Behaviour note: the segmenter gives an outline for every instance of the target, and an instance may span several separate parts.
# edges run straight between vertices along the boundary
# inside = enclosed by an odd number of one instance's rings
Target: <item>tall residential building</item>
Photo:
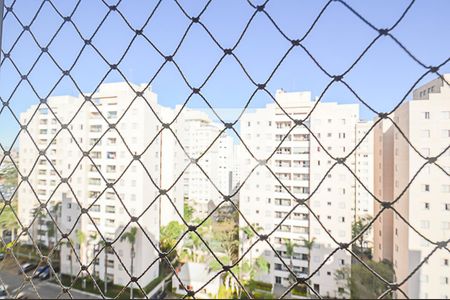
[[[401,282],[436,248],[417,233],[413,228],[432,242],[448,241],[450,234],[450,183],[449,179],[450,167],[450,150],[446,151],[437,161],[444,171],[433,164],[426,164],[427,160],[419,156],[407,142],[407,140],[425,157],[434,157],[442,152],[449,146],[450,136],[450,87],[441,78],[429,82],[413,91],[413,99],[402,104],[396,111],[393,119],[405,135],[406,140],[401,134],[388,120],[383,120],[377,127],[375,134],[375,190],[383,201],[392,201],[401,196],[394,206],[398,213],[386,212],[375,224],[374,230],[375,240],[375,259],[390,259],[393,263],[397,282]],[[450,256],[447,250],[440,249],[433,254],[401,288],[412,298],[450,298],[450,271],[449,264]],[[375,211],[379,211],[381,207],[377,202],[374,207]],[[450,74],[445,74],[446,81],[450,82]],[[397,293],[397,298],[403,298],[402,293]],[[409,188],[402,194],[411,181]],[[420,172],[415,178],[415,174],[422,168]],[[406,220],[400,219],[399,214]]]
[[[133,218],[137,218],[142,227],[137,233],[134,275],[141,275],[157,256],[156,250],[152,250],[150,239],[155,245],[159,245],[159,201],[150,205],[158,196],[158,189],[152,182],[159,183],[158,140],[143,153],[149,142],[157,133],[159,122],[153,117],[146,102],[140,96],[133,101],[136,95],[125,83],[102,84],[92,98],[93,104],[85,101],[85,97],[52,97],[47,100],[50,108],[33,106],[20,116],[22,124],[26,124],[31,119],[28,129],[39,147],[40,154],[26,133],[20,135],[20,167],[23,174],[31,173],[28,179],[30,185],[22,185],[19,191],[19,218],[28,224],[38,203],[33,191],[34,190],[42,203],[50,200],[48,206],[51,212],[56,203],[60,203],[60,212],[54,214],[63,233],[71,232],[70,237],[75,248],[61,246],[61,269],[63,273],[79,274],[80,264],[89,264],[96,254],[95,247],[101,236],[108,241],[113,241],[123,232],[136,225]],[[105,250],[100,253],[95,265],[91,265],[91,272],[95,271],[102,280],[105,276],[103,263],[107,264],[107,278],[117,284],[126,285],[129,281],[129,277],[115,254],[109,253],[106,263],[104,258]],[[44,243],[50,245],[61,238],[61,232],[48,236],[50,217],[45,215],[36,219],[37,237]],[[113,245],[126,268],[130,269],[129,245],[119,241]],[[140,283],[146,284],[158,275],[158,265],[156,264],[140,278]],[[151,106],[157,107],[156,95],[147,89],[143,94]],[[62,129],[57,119],[70,130]],[[84,235],[84,242],[80,243],[80,232]],[[33,163],[39,155],[37,165],[33,168]],[[138,92],[143,86],[133,86]],[[141,155],[137,161],[134,155]],[[88,210],[89,214],[85,214],[83,210]]]
[[[62,271],[66,273],[78,273],[80,264],[87,264],[96,256],[99,249],[95,247],[101,237],[109,241],[117,240],[122,233],[137,225],[136,219],[142,227],[138,231],[137,237],[134,275],[141,275],[157,256],[151,244],[159,246],[159,228],[174,220],[181,222],[184,200],[191,201],[199,216],[206,216],[208,202],[218,203],[221,197],[197,165],[191,163],[186,154],[195,159],[221,192],[228,195],[230,191],[230,177],[233,146],[232,138],[225,134],[218,136],[222,128],[211,121],[205,113],[193,110],[179,106],[172,108],[161,106],[157,101],[157,95],[143,86],[133,85],[135,92],[125,83],[109,83],[101,85],[94,95],[50,97],[47,102],[50,107],[34,105],[21,115],[21,124],[28,124],[29,136],[24,130],[20,135],[20,171],[27,176],[28,183],[22,184],[19,190],[19,217],[25,226],[30,225],[31,238],[22,237],[25,242],[31,240],[52,246],[61,238],[61,234],[52,224],[52,219],[43,210],[39,211],[40,202],[45,202],[63,233],[70,232],[77,256],[68,247],[63,246],[61,251]],[[105,251],[101,252],[91,271],[97,273],[102,280],[105,276],[104,270],[107,263],[107,277],[117,284],[128,284],[129,277],[118,259],[116,253],[128,269],[130,265],[129,245],[120,239],[113,244],[116,254],[110,249],[105,263]],[[156,263],[139,281],[144,285],[158,275],[158,268]],[[78,247],[79,232],[84,233],[84,244]]]
[[[327,153],[335,157],[344,157],[356,146],[355,128],[359,120],[359,106],[355,104],[343,104],[312,101],[310,92],[289,93],[277,90],[275,98],[292,119],[301,120],[316,106],[306,124],[310,131],[302,126],[291,129],[294,124],[276,104],[270,104],[253,112],[244,113],[241,120],[241,136],[257,160],[264,160],[274,153],[267,163],[274,175],[265,167],[260,165],[251,175],[240,191],[240,209],[247,220],[258,229],[260,234],[267,234],[276,229],[268,239],[289,266],[290,260],[286,251],[287,240],[295,244],[292,269],[299,276],[307,276],[317,268],[337,246],[329,235],[333,236],[338,242],[349,242],[351,238],[351,227],[354,216],[352,210],[355,199],[355,178],[341,163],[331,168],[335,162]],[[311,285],[320,295],[332,297],[342,296],[349,293],[341,282],[334,279],[336,271],[351,264],[351,257],[345,250],[338,250],[321,268],[311,281]],[[271,248],[264,242],[258,242],[246,258],[262,256],[270,263],[270,273],[261,275],[259,279],[273,284],[289,286],[289,274]],[[258,163],[244,148],[241,152],[241,178],[245,178]],[[302,199],[310,199],[306,202],[324,225],[325,230],[305,206],[300,205],[279,225],[297,203],[293,196]],[[351,155],[345,162],[350,168],[355,171],[355,155]],[[304,241],[313,241],[313,248],[309,251]],[[241,216],[240,226],[244,228],[247,224]],[[242,234],[241,238],[246,243],[245,250],[250,245]]]
[[[185,107],[176,120],[173,126],[177,139],[175,149],[174,157],[177,164],[175,173],[179,174],[190,162],[186,153],[193,159],[198,160],[196,164],[192,164],[187,168],[176,186],[183,190],[184,201],[190,204],[194,209],[194,218],[205,218],[209,212],[211,207],[215,207],[223,198],[219,191],[226,195],[230,194],[231,179],[233,152],[233,139],[225,132],[221,133],[224,126],[213,122],[209,116],[204,112],[187,108]],[[178,113],[182,108],[182,106],[175,106],[175,112]],[[183,150],[179,144],[183,145]]]
[[[374,145],[373,141],[374,135],[371,129],[373,125],[373,121],[361,121],[356,123],[355,132],[355,136],[356,144],[361,143],[355,150],[355,188],[354,207],[352,208],[354,211],[354,221],[363,220],[369,220],[373,218],[373,204],[374,200],[370,193],[374,193],[374,169],[373,162],[374,164],[373,149]],[[373,248],[373,235],[372,228],[369,228],[365,233],[365,247]]]

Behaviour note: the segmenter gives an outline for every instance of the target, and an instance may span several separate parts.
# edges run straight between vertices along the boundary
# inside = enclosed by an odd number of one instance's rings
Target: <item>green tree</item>
[[[15,239],[15,233],[16,231],[19,227],[19,225],[13,211],[17,211],[17,205],[16,200],[12,205],[14,206],[5,206],[2,212],[0,209],[0,228],[2,236],[2,238],[5,231],[10,231],[11,233],[11,240],[14,241]]]
[[[197,234],[194,232],[189,232],[187,235],[187,239],[184,245],[185,246],[184,251],[185,256],[187,256],[187,259],[194,262],[204,262],[205,256],[204,244]]]
[[[239,244],[238,227],[234,222],[230,221],[225,221],[223,222],[219,222],[214,225],[214,229],[212,235],[212,239],[218,242],[220,249],[226,253],[226,256],[230,257],[232,263],[238,260],[238,250]]]
[[[3,181],[5,186],[17,186],[18,180],[18,174],[17,170],[13,164],[11,163],[7,163],[3,162],[4,167],[0,169],[0,182]]]
[[[351,265],[351,267],[344,267],[336,271],[335,276],[336,281],[343,282],[345,288],[350,291],[351,298],[356,299],[374,299],[380,296],[387,288],[386,284],[377,277],[361,263],[358,262]],[[391,263],[388,261],[377,262],[372,260],[365,260],[366,264],[383,278],[389,282],[394,282],[394,271]],[[391,298],[388,294],[385,298]]]
[[[15,235],[16,231],[19,227],[19,225],[14,214],[13,210],[17,212],[17,197],[14,197],[11,202],[11,206],[4,207],[0,214],[0,228],[1,236],[3,237],[4,232],[7,231],[11,232],[11,240],[15,240]],[[16,187],[18,183],[18,174],[17,170],[13,164],[9,161],[4,160],[2,164],[0,171],[0,182],[3,186],[8,187]]]
[[[189,205],[187,201],[184,201],[184,214],[183,214],[185,221],[189,223],[192,219],[195,211],[193,207]]]
[[[160,232],[160,250],[163,252],[167,252],[171,250],[175,245],[179,238],[182,234],[184,231],[185,226],[175,221],[171,221],[171,222],[166,225],[167,226],[162,226]]]
[[[135,246],[137,231],[137,227],[131,227],[131,229],[127,232],[126,232],[121,236],[120,241],[124,241],[125,240],[130,243],[131,246],[130,251],[131,258],[130,269],[130,273],[132,277],[133,275],[133,265],[135,254]],[[133,293],[133,282],[131,282],[130,285],[130,298],[134,300]]]
[[[352,223],[352,238],[353,238],[357,237],[360,233],[364,231],[371,220],[371,216],[366,216],[368,217],[360,218]],[[365,233],[363,233],[358,237],[356,241],[358,245],[353,244],[352,247],[354,251],[360,254],[364,253],[366,238],[367,237]]]
[[[260,256],[253,261],[252,263],[249,259],[244,261],[240,270],[242,274],[246,276],[250,281],[254,280],[258,274],[263,273],[268,273],[269,271],[269,264],[265,258],[266,257]]]
[[[248,245],[248,247],[250,247],[253,241],[254,236],[255,238],[255,233],[251,227],[247,225],[247,226],[241,228],[241,230],[243,233],[245,240],[242,244],[242,254],[244,251],[244,244],[247,243]],[[253,227],[257,232],[262,230],[263,228],[260,226],[255,225],[257,224],[253,224]],[[252,261],[252,255],[253,249],[251,249],[249,253],[250,261]]]

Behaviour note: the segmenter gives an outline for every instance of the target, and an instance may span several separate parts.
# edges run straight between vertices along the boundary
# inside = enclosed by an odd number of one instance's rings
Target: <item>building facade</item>
[[[173,156],[178,163],[174,168],[179,175],[188,164],[189,166],[179,180],[177,185],[183,192],[184,199],[194,210],[193,218],[203,218],[207,216],[211,208],[216,206],[224,199],[222,195],[229,195],[231,191],[230,187],[233,179],[230,174],[233,172],[233,139],[225,132],[223,132],[224,126],[213,122],[207,113],[185,107],[180,114],[181,106],[175,106],[175,112],[178,116],[174,122],[173,127],[178,139],[175,143],[175,150]],[[197,161],[190,164],[189,157]]]
[[[397,109],[393,118],[401,132],[392,125],[386,124],[390,120],[384,120],[377,130],[375,141],[377,145],[375,151],[384,151],[383,156],[375,155],[375,166],[382,166],[374,181],[379,194],[385,196],[384,201],[398,200],[394,206],[398,213],[388,214],[375,223],[375,237],[379,234],[380,238],[375,239],[375,258],[392,260],[395,272],[396,281],[400,282],[412,273],[417,266],[428,256],[435,247],[431,242],[447,241],[450,235],[450,185],[449,181],[450,161],[450,150],[448,150],[450,134],[450,88],[441,78],[429,82],[413,91],[413,99],[404,103]],[[401,288],[412,298],[450,298],[450,269],[448,268],[450,256],[446,250],[437,250]],[[426,158],[441,155],[438,162],[442,169],[433,164],[428,164]],[[445,79],[450,82],[450,76],[446,73]],[[421,155],[412,148],[407,141],[411,143]],[[375,204],[375,210],[381,209],[379,204]],[[402,293],[397,293],[398,299],[403,297]],[[380,173],[387,177],[380,180]],[[401,135],[403,131],[406,139]]]
[[[218,204],[223,198],[217,190],[226,195],[230,194],[233,150],[233,141],[218,124],[212,122],[206,113],[179,106],[172,108],[162,106],[158,103],[156,94],[143,86],[133,85],[134,92],[127,83],[107,83],[101,85],[96,93],[89,95],[50,97],[47,102],[48,106],[33,106],[20,115],[22,124],[26,124],[30,135],[23,131],[19,138],[20,159],[19,165],[29,184],[21,184],[19,191],[19,218],[25,224],[30,224],[30,237],[21,237],[24,242],[34,241],[49,246],[55,245],[61,238],[62,233],[70,232],[70,238],[74,247],[67,245],[61,247],[62,272],[76,275],[83,264],[88,264],[96,257],[96,263],[90,271],[97,274],[102,280],[105,276],[116,284],[127,285],[129,276],[124,268],[130,269],[130,245],[119,239],[123,233],[139,225],[135,247],[134,270],[133,275],[139,276],[146,271],[139,281],[145,285],[158,275],[158,263],[146,270],[157,257],[157,251],[152,249],[159,246],[159,229],[172,221],[182,222],[184,201],[189,201],[196,213],[195,217],[207,216],[209,201]],[[98,245],[103,240],[114,241],[113,248]],[[197,159],[197,165],[190,162],[189,157]],[[45,203],[51,214],[46,212],[41,203]],[[216,190],[206,176],[215,184]]]
[[[38,151],[26,133],[20,136],[20,167],[23,174],[31,172],[28,179],[30,186],[22,185],[19,191],[19,218],[30,223],[36,215],[36,209],[39,205],[35,193],[42,203],[46,203],[61,231],[56,230],[50,217],[43,210],[43,215],[37,218],[31,229],[41,243],[51,246],[61,238],[61,234],[69,232],[72,245],[61,245],[61,269],[63,273],[77,275],[81,265],[87,265],[97,256],[96,265],[91,265],[91,273],[95,271],[102,280],[105,276],[105,265],[107,278],[117,284],[126,285],[130,280],[124,268],[130,269],[130,246],[120,240],[113,244],[114,251],[110,248],[105,260],[106,249],[98,246],[99,242],[119,239],[122,233],[138,226],[133,222],[136,217],[141,227],[137,232],[134,276],[143,273],[153,260],[157,259],[157,251],[152,249],[152,244],[159,246],[159,224],[160,216],[158,196],[159,172],[159,140],[148,148],[148,144],[157,133],[159,122],[152,116],[148,105],[157,107],[156,95],[147,89],[143,94],[149,104],[139,97],[124,83],[102,84],[96,93],[85,102],[85,96],[73,97],[50,97],[47,102],[49,107],[32,107],[21,115],[22,124],[27,124],[32,116],[28,129],[32,137],[37,139]],[[139,281],[145,285],[158,275],[158,265],[154,264]],[[36,167],[32,167],[33,161],[39,155]],[[139,249],[146,249],[144,258]],[[143,86],[133,86],[138,92]],[[60,207],[58,211],[53,213],[54,206]],[[48,231],[51,226],[53,235],[49,236]],[[139,160],[135,160],[135,155],[140,155]]]
[[[289,93],[278,90],[275,96],[277,101],[294,121],[304,119],[315,108],[305,124],[309,130],[302,126],[292,129],[294,122],[274,103],[253,112],[244,113],[241,120],[241,136],[254,157],[246,151],[241,152],[241,178],[245,178],[260,161],[269,158],[267,165],[272,171],[261,165],[255,169],[240,191],[240,209],[250,223],[259,229],[259,234],[274,232],[268,239],[288,265],[290,264],[286,243],[295,244],[291,268],[299,276],[306,277],[317,268],[337,246],[330,235],[336,238],[337,242],[347,242],[351,240],[351,227],[354,216],[352,210],[355,199],[355,178],[343,165],[334,165],[334,158],[344,157],[352,151],[356,144],[355,129],[359,119],[359,106],[354,104],[318,103],[312,101],[310,92]],[[342,297],[350,293],[335,278],[336,271],[351,264],[351,256],[341,249],[331,257],[311,280],[311,285],[320,295],[332,297]],[[289,274],[285,267],[267,244],[259,241],[251,251],[251,257],[263,256],[270,264],[270,273],[260,275],[260,279],[277,285],[290,286]],[[355,155],[350,155],[345,162],[355,172]],[[296,199],[307,199],[306,203],[316,216],[304,205],[297,205]],[[248,248],[252,241],[247,241],[243,234],[242,239]],[[248,225],[241,217],[239,226],[244,227]],[[324,224],[325,228],[320,225],[316,217]]]
[[[374,141],[373,143],[374,136],[372,128],[373,126],[373,121],[361,121],[356,123],[355,131],[355,139],[357,144],[360,143],[355,152],[355,200],[353,208],[354,214],[354,222],[361,220],[365,224],[374,217],[373,212],[374,200],[372,195],[374,192],[374,159],[373,155]],[[371,249],[373,248],[373,231],[371,227],[364,233],[364,247]]]

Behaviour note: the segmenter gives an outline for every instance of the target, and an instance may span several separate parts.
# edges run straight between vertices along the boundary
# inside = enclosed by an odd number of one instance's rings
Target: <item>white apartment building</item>
[[[180,221],[185,200],[191,201],[199,217],[206,215],[208,202],[217,203],[222,198],[199,168],[192,163],[180,178],[181,173],[190,162],[179,143],[191,157],[197,158],[207,150],[206,154],[199,159],[198,163],[222,193],[229,194],[231,164],[233,145],[232,138],[223,133],[208,150],[221,131],[220,126],[212,122],[205,113],[186,108],[179,114],[181,106],[172,109],[158,104],[156,94],[149,90],[142,91],[144,86],[133,85],[138,95],[125,83],[105,83],[91,98],[94,104],[84,101],[87,95],[52,97],[47,101],[50,108],[33,106],[21,115],[22,125],[32,120],[28,127],[31,136],[41,151],[41,157],[30,137],[23,131],[19,138],[20,148],[20,167],[23,174],[31,173],[28,178],[30,185],[22,184],[19,191],[19,218],[27,225],[33,220],[33,212],[39,203],[34,194],[43,202],[49,200],[49,210],[58,202],[61,208],[56,219],[63,232],[73,232],[70,236],[74,244],[78,245],[76,232],[84,232],[85,241],[81,247],[76,246],[77,255],[72,255],[69,247],[63,246],[61,253],[63,272],[70,273],[70,260],[72,259],[73,274],[77,274],[80,268],[76,256],[80,257],[82,264],[88,264],[96,254],[95,245],[101,240],[100,234],[108,241],[117,240],[122,233],[132,228],[136,217],[146,232],[138,230],[134,275],[139,277],[157,256],[148,238],[155,244],[159,246],[159,228],[173,220]],[[107,258],[107,277],[117,284],[127,284],[130,279],[111,248]],[[44,215],[30,229],[35,240],[51,245],[61,238],[60,232],[56,237],[47,235],[49,217]],[[128,270],[130,265],[130,246],[119,240],[112,245]],[[105,256],[102,250],[94,270],[102,280],[105,276]],[[158,274],[157,263],[139,281],[144,286]],[[70,123],[67,127],[73,135],[62,127],[50,111],[53,111],[62,124]],[[82,214],[81,207],[88,209],[90,215]],[[168,125],[178,137],[177,142]],[[159,197],[159,186],[163,195]]]
[[[450,234],[450,183],[448,173],[450,173],[450,149],[438,159],[438,163],[448,174],[433,164],[426,164],[417,177],[413,178],[417,172],[427,161],[418,155],[388,119],[384,121],[377,127],[375,151],[384,151],[382,157],[376,155],[375,164],[378,173],[375,179],[376,189],[384,201],[391,201],[399,197],[409,182],[413,180],[411,185],[394,206],[412,227],[433,242],[448,241]],[[413,99],[402,104],[395,113],[394,120],[411,143],[424,157],[435,157],[450,145],[450,88],[441,78],[429,82],[413,91]],[[392,260],[397,282],[404,280],[425,258],[435,247],[418,234],[395,213],[384,216],[375,225],[374,234],[380,236],[375,239],[375,258]],[[450,270],[449,266],[450,256],[447,250],[441,249],[435,252],[401,288],[411,298],[450,298]],[[450,81],[450,74],[445,74],[446,81]],[[381,209],[379,204],[375,204],[375,211]],[[404,297],[401,293],[397,293],[398,298]],[[385,180],[384,176],[391,180]]]
[[[355,150],[355,176],[363,183],[361,184],[355,177],[355,200],[353,209],[354,211],[354,220],[368,220],[373,218],[373,207],[374,199],[368,191],[372,193],[374,192],[374,163],[373,150],[374,144],[373,140],[374,136],[371,129],[373,125],[373,121],[361,121],[356,123],[355,134],[356,144],[361,143]],[[365,234],[366,247],[372,248],[373,244],[373,235],[372,228],[369,228]]]
[[[179,174],[190,162],[186,152],[191,158],[198,160],[198,165],[192,164],[187,168],[177,185],[179,189],[183,190],[184,200],[188,202],[194,209],[194,218],[204,218],[209,212],[209,207],[218,205],[223,199],[219,191],[225,195],[229,195],[232,177],[229,175],[233,170],[232,164],[233,154],[233,140],[226,132],[220,133],[225,126],[212,122],[207,113],[187,108],[184,108],[174,123],[173,128],[179,140],[179,142],[174,141],[175,145],[174,157],[176,162],[175,173]],[[176,105],[174,113],[178,113],[182,107]],[[186,153],[182,149],[179,143],[181,143]],[[203,173],[203,170],[207,174],[209,178]]]
[[[300,199],[306,199],[314,193],[307,203],[327,229],[325,231],[305,206],[299,205],[268,239],[289,266],[290,260],[287,256],[285,243],[288,238],[295,244],[292,269],[299,276],[306,276],[317,268],[338,245],[330,238],[329,233],[339,242],[345,243],[351,240],[352,209],[355,201],[355,178],[343,165],[337,165],[328,173],[335,161],[325,151],[336,157],[342,157],[349,153],[356,144],[355,127],[359,120],[359,106],[355,104],[344,104],[320,102],[309,119],[305,123],[319,140],[322,147],[305,127],[296,127],[288,135],[293,123],[276,104],[270,104],[253,112],[244,113],[241,120],[241,135],[244,141],[258,160],[267,159],[271,153],[276,152],[266,163],[289,190],[289,194],[276,178],[263,166],[256,169],[240,191],[240,209],[250,223],[260,228],[259,233],[269,234],[293,208],[296,202],[290,193]],[[349,293],[335,278],[335,271],[351,264],[351,257],[346,251],[340,250],[332,256],[312,279],[311,284],[320,295],[332,297],[341,297]],[[312,101],[310,92],[289,93],[278,90],[275,96],[282,107],[293,119],[300,120],[306,117],[316,103]],[[263,255],[270,264],[270,273],[261,275],[259,279],[270,283],[289,286],[288,272],[265,242],[260,242],[250,251],[253,258]],[[244,149],[240,154],[242,161],[241,179],[245,177],[257,163]],[[355,155],[351,155],[345,162],[351,169],[355,170]],[[314,241],[309,260],[308,250],[304,245],[304,241]],[[241,217],[239,226],[244,227],[247,225]]]
[[[74,97],[52,97],[48,99],[48,104],[61,122],[66,125],[79,109],[77,115],[68,126],[73,136],[65,129],[59,133],[48,148],[46,147],[61,127],[48,108],[40,107],[28,128],[32,137],[36,139],[40,150],[48,149],[46,153],[56,170],[41,155],[30,176],[29,181],[42,201],[61,202],[61,218],[58,223],[63,232],[73,232],[70,236],[82,264],[89,264],[94,257],[94,247],[100,239],[100,233],[108,242],[118,238],[123,228],[136,217],[147,235],[155,245],[159,245],[159,200],[152,203],[159,193],[149,176],[159,185],[159,139],[143,153],[149,143],[159,130],[159,123],[143,99],[139,97],[130,105],[136,95],[126,83],[112,83],[102,85],[92,97],[95,106],[85,100],[84,96]],[[158,256],[150,243],[139,228],[137,237],[134,276],[140,276]],[[20,134],[20,163],[21,173],[28,174],[38,153],[26,134]],[[29,223],[33,209],[38,203],[29,186],[23,185],[19,191],[19,218]],[[115,254],[109,252],[107,264],[107,276],[117,284],[127,285],[129,278]],[[70,273],[70,260],[72,259],[73,273],[77,274],[80,269],[80,264],[67,246],[61,246],[62,273]],[[126,268],[130,268],[130,246],[118,241],[113,246]],[[138,282],[145,285],[158,275],[158,264],[154,264]],[[104,250],[99,256],[96,272],[100,278],[104,279]],[[157,109],[156,95],[147,89],[143,94],[151,106]],[[26,125],[37,107],[33,106],[21,116],[21,122]],[[85,239],[80,248],[76,232],[83,232]],[[89,210],[89,216],[82,213],[81,207]],[[138,92],[144,86],[133,86]],[[69,187],[61,178],[68,178]],[[133,222],[125,230],[137,225]],[[142,155],[137,160],[133,155]],[[90,156],[83,157],[83,151]],[[128,150],[122,140],[129,146]]]

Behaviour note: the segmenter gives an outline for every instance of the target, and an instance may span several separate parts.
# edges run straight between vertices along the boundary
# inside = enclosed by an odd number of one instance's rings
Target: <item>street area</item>
[[[21,299],[50,299],[54,298],[65,299],[97,299],[102,298],[88,293],[72,289],[69,291],[70,295],[67,293],[62,293],[62,288],[57,283],[49,282],[49,280],[32,279],[32,281],[26,282],[24,276],[19,273],[19,268],[12,259],[4,258],[6,259],[0,263],[0,290],[4,290],[6,287],[6,295],[0,296],[0,299],[20,298]]]

